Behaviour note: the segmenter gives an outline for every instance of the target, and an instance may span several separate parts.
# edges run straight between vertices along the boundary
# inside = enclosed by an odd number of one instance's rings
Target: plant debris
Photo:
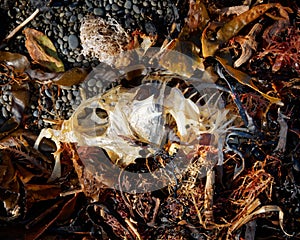
[[[63,72],[64,70],[64,66],[62,62],[59,58],[57,54],[56,50],[53,44],[47,36],[40,32],[34,29],[27,28],[22,32],[24,32],[26,39],[25,45],[32,59],[37,63],[43,67],[51,71],[56,72]]]

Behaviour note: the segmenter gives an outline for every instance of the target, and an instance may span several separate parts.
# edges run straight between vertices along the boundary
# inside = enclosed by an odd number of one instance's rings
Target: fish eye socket
[[[105,112],[105,110],[101,108],[97,108],[95,111],[96,114],[99,118],[104,119],[108,118],[108,114],[106,110]]]

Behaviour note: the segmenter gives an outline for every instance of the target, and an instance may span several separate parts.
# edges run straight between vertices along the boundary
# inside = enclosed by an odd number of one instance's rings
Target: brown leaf
[[[61,189],[59,186],[55,185],[46,184],[44,185],[30,184],[26,184],[25,186],[27,194],[27,199],[30,199],[31,202],[36,202],[46,200],[54,199],[58,197],[61,191]]]
[[[12,95],[13,99],[12,108],[12,113],[15,119],[20,123],[23,117],[23,113],[25,109],[28,105],[29,104],[30,94],[29,87],[27,83],[23,84],[24,85],[13,84],[11,88],[12,88]]]
[[[30,66],[30,64],[26,56],[16,53],[6,52],[0,51],[0,62],[5,62],[6,65],[11,66],[13,67],[16,72],[22,72]]]
[[[10,133],[16,130],[18,127],[20,123],[21,122],[17,121],[14,117],[11,117],[11,118],[4,122],[0,127],[0,139],[4,138],[6,136]]]
[[[57,54],[57,52],[53,44],[49,38],[47,36],[40,32],[34,29],[28,28],[27,28],[23,31],[24,33],[26,38],[25,45],[32,59],[37,63],[47,69],[54,72],[63,72],[64,70],[64,66],[62,62],[59,58]]]
[[[71,69],[53,79],[53,83],[57,85],[68,87],[70,87],[73,85],[77,85],[84,81],[87,75],[88,75],[88,71],[82,68],[75,68]]]

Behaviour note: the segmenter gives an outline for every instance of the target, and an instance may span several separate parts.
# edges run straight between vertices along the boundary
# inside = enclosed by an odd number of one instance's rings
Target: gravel
[[[113,16],[128,32],[139,29],[148,34],[159,34],[159,36],[165,36],[173,22],[182,22],[184,19],[179,19],[174,11],[177,10],[176,4],[177,0],[146,0],[144,1],[134,0],[69,0],[67,1],[53,1],[52,8],[47,8],[43,5],[41,10],[45,10],[33,19],[26,27],[34,28],[46,34],[54,44],[58,52],[59,56],[64,63],[66,70],[76,67],[90,68],[99,65],[98,59],[85,58],[81,53],[80,33],[79,31],[82,19],[88,14],[92,14],[101,17]],[[82,98],[79,88],[80,86],[74,86],[69,89],[59,90],[56,85],[48,86],[42,86],[36,82],[30,83],[31,95],[30,104],[28,110],[28,115],[29,127],[34,125],[39,129],[52,126],[42,119],[66,119],[70,117],[74,110],[79,105]],[[14,28],[23,21],[35,11],[36,7],[31,5],[32,1],[21,0],[11,1],[0,1],[0,15],[3,20],[0,30],[3,36],[7,35]],[[9,85],[3,85],[3,79],[0,79],[0,119],[0,123],[11,117],[12,99]],[[29,56],[25,46],[25,38],[21,30],[9,43],[6,47],[1,49],[6,51],[17,52]],[[102,89],[102,84],[98,79],[92,78],[81,86],[84,87],[94,95]],[[183,6],[188,0],[179,0],[178,6]],[[186,7],[181,7],[187,11],[187,4]],[[35,5],[38,5],[39,0],[37,0]]]
[[[97,16],[102,16],[102,18],[105,14],[105,8],[104,10],[101,6],[101,8],[94,8],[93,13]]]

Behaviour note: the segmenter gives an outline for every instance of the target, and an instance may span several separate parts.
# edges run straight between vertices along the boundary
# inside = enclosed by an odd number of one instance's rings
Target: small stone
[[[55,109],[58,110],[60,109],[61,105],[61,101],[56,101],[55,105]]]
[[[62,52],[64,55],[69,55],[69,51],[67,49],[63,49]]]
[[[160,15],[164,14],[163,13],[163,11],[159,9],[158,11],[157,9],[157,13]]]
[[[72,12],[68,11],[65,13],[66,17],[71,17],[72,16]]]
[[[61,96],[61,100],[65,103],[69,102],[68,101],[67,97],[65,96]]]
[[[157,6],[157,4],[155,0],[152,0],[151,3],[152,6]]]
[[[38,111],[36,110],[33,112],[33,116],[37,118],[39,115]]]
[[[7,95],[3,95],[2,97],[5,102],[9,101],[8,100],[8,96]]]
[[[83,18],[83,14],[80,13],[80,15],[79,13],[77,17],[79,21],[80,20]]]
[[[75,90],[72,92],[75,97],[79,96],[79,91]]]
[[[2,115],[4,118],[8,118],[8,114],[7,110],[3,107],[2,108]]]
[[[104,16],[105,14],[105,10],[102,8],[94,8],[93,13],[98,16]]]
[[[70,92],[69,93],[68,91],[67,98],[70,102],[73,98],[72,93]]]
[[[70,57],[68,58],[68,62],[73,63],[75,63],[75,59],[74,59]]]
[[[73,34],[71,34],[70,36],[69,34],[68,43],[70,48],[73,49],[77,48],[79,45],[79,41],[77,36]]]
[[[76,59],[77,62],[82,62],[83,58],[84,59],[83,55],[79,55]]]
[[[96,86],[101,89],[103,88],[103,84],[102,81],[98,80],[96,83]]]
[[[87,0],[85,0],[86,5],[90,8],[94,7],[93,6],[92,2],[91,2]]]
[[[112,4],[112,10],[114,11],[118,11],[119,10],[119,6],[116,4]]]
[[[131,9],[132,5],[132,2],[128,0],[128,1],[125,2],[124,7],[127,9]]]
[[[50,89],[46,89],[45,92],[46,96],[50,98],[52,98],[52,95],[50,91],[48,90]]]
[[[93,78],[89,80],[87,84],[88,84],[89,87],[91,87],[95,86],[96,82],[96,79]]]
[[[137,14],[141,13],[140,12],[139,8],[137,7],[139,6],[133,5],[133,11]]]
[[[110,11],[111,9],[111,5],[106,5],[105,8],[106,11]]]
[[[74,15],[73,14],[70,18],[70,22],[72,23],[77,21],[77,17]]]
[[[57,41],[59,45],[63,45],[63,43],[62,39],[59,38]]]
[[[52,17],[51,13],[49,12],[48,11],[45,15],[46,18],[50,20]]]
[[[47,36],[50,37],[52,36],[52,31],[51,30],[47,32]]]

